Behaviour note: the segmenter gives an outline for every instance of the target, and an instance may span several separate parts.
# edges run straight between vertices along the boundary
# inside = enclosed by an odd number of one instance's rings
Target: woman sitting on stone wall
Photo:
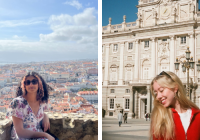
[[[45,132],[46,131],[50,128],[49,118],[47,116],[43,111],[48,110],[47,104],[49,95],[48,94],[48,87],[44,80],[38,73],[34,72],[28,72],[26,76],[23,77],[16,92],[16,98],[13,99],[9,106],[7,114],[7,118],[12,116],[12,118],[14,126],[12,127],[11,134],[11,139],[14,140],[25,140],[33,138],[37,140],[55,140],[52,136]],[[42,124],[44,128],[44,133],[40,125],[40,121],[42,121]]]
[[[200,138],[200,124],[199,126],[200,120],[200,111],[198,107],[186,97],[186,92],[184,87],[180,79],[174,73],[170,72],[165,72],[163,71],[152,80],[151,85],[151,92],[154,98],[154,108],[152,112],[150,132],[151,132],[151,138],[153,138],[153,140],[181,140],[185,139],[192,140],[199,140]]]

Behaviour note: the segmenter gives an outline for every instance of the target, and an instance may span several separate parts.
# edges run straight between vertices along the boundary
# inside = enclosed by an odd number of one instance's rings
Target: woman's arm
[[[44,117],[42,121],[42,124],[44,128],[44,132],[46,132],[49,128],[50,130],[50,124],[49,119],[47,115],[47,114],[44,113]]]
[[[24,129],[23,127],[23,123],[22,119],[12,116],[14,126],[18,136],[22,138],[35,138],[44,137],[48,139],[49,140],[55,140],[53,137],[48,134],[44,132],[36,132],[29,130]]]

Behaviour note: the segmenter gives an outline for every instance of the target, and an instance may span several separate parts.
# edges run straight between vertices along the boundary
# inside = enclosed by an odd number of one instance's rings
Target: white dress
[[[14,116],[23,120],[23,125],[24,129],[25,129],[37,132],[43,132],[42,128],[41,130],[40,121],[43,119],[44,115],[44,111],[48,110],[47,105],[48,104],[44,103],[40,104],[40,105],[37,116],[36,117],[26,99],[21,96],[18,97],[14,98],[10,104],[9,103],[9,107],[7,111],[6,118],[8,118]],[[14,125],[13,126],[11,132],[11,140],[49,140],[45,138],[35,138],[27,139],[18,137],[17,133],[16,133]]]

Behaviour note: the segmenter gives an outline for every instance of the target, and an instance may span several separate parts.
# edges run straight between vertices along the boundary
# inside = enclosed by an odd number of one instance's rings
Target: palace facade
[[[177,74],[185,85],[186,82],[187,73],[182,72],[182,67],[179,65],[179,71],[175,71],[175,66],[174,64],[177,57],[179,61],[185,61],[185,52],[188,46],[191,52],[190,57],[191,55],[196,63],[200,57],[200,14],[198,0],[140,0],[137,5],[138,11],[137,15],[138,17],[135,22],[126,23],[126,16],[123,16],[122,24],[112,25],[111,23],[113,19],[109,18],[109,24],[102,27],[102,85],[102,107],[106,112],[105,117],[117,117],[119,110],[128,113],[129,118],[144,118],[144,114],[152,112],[153,104],[152,97],[150,91],[150,83],[153,77],[154,77],[162,71],[171,71]],[[197,87],[200,85],[200,75],[197,71],[195,63],[195,69],[190,71],[190,85],[191,89],[190,92],[191,100],[197,104],[200,108],[200,88]]]

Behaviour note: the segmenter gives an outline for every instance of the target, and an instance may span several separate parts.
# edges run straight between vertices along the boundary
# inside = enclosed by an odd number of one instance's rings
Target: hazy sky
[[[17,0],[0,0],[0,62],[19,62],[42,61],[49,61],[81,59],[98,59],[98,0]]]
[[[136,5],[138,5],[138,0],[102,0],[102,26],[105,26],[109,24],[108,20],[110,16],[112,19],[112,24],[121,24],[123,21],[123,15],[126,15],[126,22],[132,22],[136,21],[137,17],[137,14],[136,14],[138,11]]]

